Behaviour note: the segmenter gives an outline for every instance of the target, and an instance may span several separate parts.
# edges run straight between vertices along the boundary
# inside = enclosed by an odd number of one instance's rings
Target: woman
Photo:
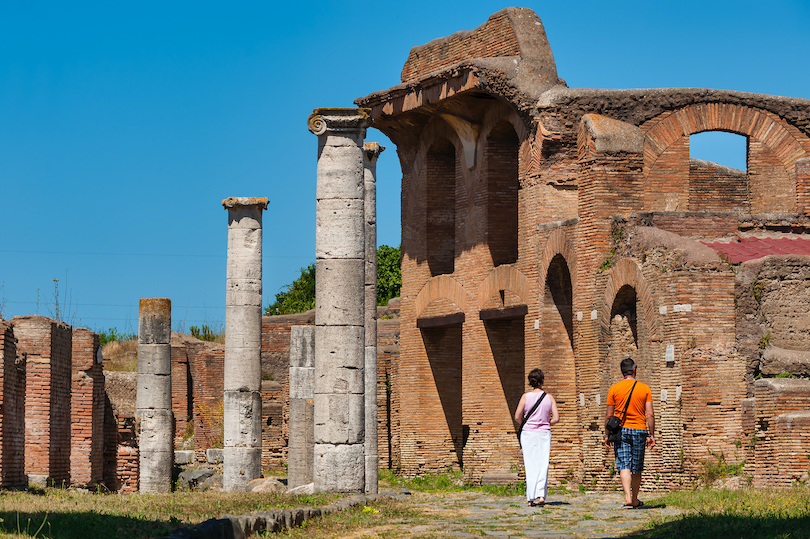
[[[527,500],[530,506],[544,506],[548,488],[548,472],[550,452],[550,427],[560,422],[556,402],[553,397],[542,390],[544,375],[541,369],[535,368],[528,374],[528,382],[533,389],[522,396],[519,402],[513,419],[519,424],[523,421],[524,416],[528,415],[538,400],[543,399],[527,420],[522,430],[520,440],[523,452],[526,480],[526,492]]]

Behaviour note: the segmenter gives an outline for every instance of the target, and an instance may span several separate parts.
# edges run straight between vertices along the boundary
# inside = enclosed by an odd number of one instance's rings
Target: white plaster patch
[[[660,398],[661,402],[667,402],[667,390],[663,388],[661,390],[661,396]]]
[[[681,399],[682,387],[682,386],[678,385],[680,386],[676,386],[676,401]]]
[[[674,305],[673,306],[673,312],[691,312],[692,310],[692,305],[690,304],[676,304]]]
[[[592,310],[591,313],[591,320],[596,320],[597,318],[597,310]]]
[[[667,313],[667,306],[665,305],[661,305],[659,308],[659,314],[664,315],[668,314]]]
[[[584,393],[580,393],[579,396],[580,406],[584,407],[585,405],[585,398]]]
[[[580,321],[580,323],[583,319],[583,313],[581,311],[577,311],[577,321]]]
[[[534,322],[534,328],[535,330],[539,330],[540,326],[540,322],[539,319],[536,319]]]
[[[597,405],[601,405],[601,396],[600,394],[596,394],[596,403]]]
[[[665,359],[666,363],[674,363],[675,360],[674,355],[674,345],[670,344],[666,347],[665,355]]]

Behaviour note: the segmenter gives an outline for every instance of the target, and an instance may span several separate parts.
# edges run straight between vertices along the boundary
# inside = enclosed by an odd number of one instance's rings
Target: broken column
[[[167,298],[140,299],[139,310],[138,357],[136,415],[140,422],[139,453],[139,492],[144,493],[170,492],[174,452],[174,424],[172,408],[171,367],[171,300]]]
[[[308,127],[318,138],[318,152],[316,202],[316,288],[315,339],[314,480],[316,492],[363,492],[365,485],[364,432],[365,428],[364,371],[365,355],[364,306],[365,260],[363,139],[367,128],[372,122],[368,109],[322,109],[316,109],[308,119]]]
[[[223,491],[244,491],[250,481],[261,477],[261,317],[262,287],[262,212],[267,206],[267,198],[244,197],[230,197],[221,202],[228,211],[229,228],[228,232],[226,288],[226,336],[224,366],[224,408]]]
[[[378,157],[385,148],[376,142],[363,145],[364,168],[365,256],[365,369],[364,373],[365,399],[365,492],[374,494],[378,493],[378,450],[377,427],[377,274],[376,183],[376,166]]]
[[[290,359],[289,388],[290,394],[288,434],[288,487],[293,488],[313,482],[314,435],[314,356],[315,352],[314,337],[314,326],[292,326],[290,337]]]

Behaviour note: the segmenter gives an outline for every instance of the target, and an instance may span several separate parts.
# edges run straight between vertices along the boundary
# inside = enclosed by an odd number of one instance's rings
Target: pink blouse
[[[528,420],[523,428],[524,431],[543,432],[550,432],[551,399],[546,396]],[[532,408],[536,402],[545,392],[530,392],[526,394],[525,404],[523,413],[525,417]]]

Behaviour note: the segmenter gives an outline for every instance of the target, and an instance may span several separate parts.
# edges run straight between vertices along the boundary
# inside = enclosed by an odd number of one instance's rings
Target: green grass
[[[777,490],[717,490],[677,491],[647,503],[651,505],[671,505],[687,511],[682,515],[669,519],[654,519],[647,529],[633,535],[634,537],[677,538],[685,537],[696,538],[744,537],[759,538],[810,538],[810,490],[805,485],[791,489]]]
[[[327,504],[337,499],[337,495],[291,496],[279,494],[227,493],[216,492],[143,495],[94,494],[62,489],[48,488],[22,492],[0,491],[0,537],[52,539],[83,539],[98,537],[155,538],[169,534],[182,524],[197,524],[211,518],[217,518],[224,514],[242,514],[277,508]]]
[[[512,484],[500,485],[483,485],[470,482],[464,479],[462,471],[449,470],[443,473],[429,474],[412,478],[403,478],[396,475],[391,470],[380,470],[379,475],[381,482],[388,485],[392,488],[406,488],[414,491],[427,492],[452,492],[469,491],[484,492],[491,495],[508,497],[525,493],[525,481],[520,481]]]

